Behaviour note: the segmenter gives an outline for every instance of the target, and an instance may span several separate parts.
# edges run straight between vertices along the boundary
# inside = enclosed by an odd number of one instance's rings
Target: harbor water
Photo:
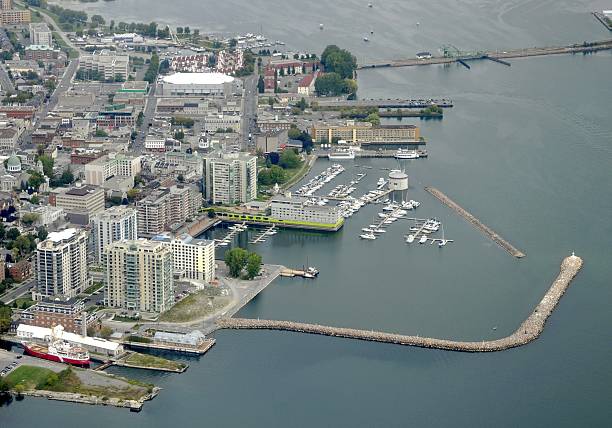
[[[322,271],[317,279],[279,278],[239,313],[240,317],[282,319],[462,340],[490,339],[509,335],[529,314],[556,277],[562,259],[575,251],[586,263],[549,320],[541,337],[527,347],[481,355],[420,349],[285,332],[255,331],[216,331],[217,344],[205,357],[189,359],[189,372],[178,376],[115,368],[109,370],[159,384],[164,390],[138,414],[115,408],[82,406],[28,398],[0,409],[1,426],[67,426],[85,421],[89,427],[125,426],[154,428],[172,426],[376,426],[543,427],[608,426],[612,413],[609,401],[612,384],[611,303],[612,203],[612,86],[609,82],[612,55],[606,52],[588,56],[565,56],[512,60],[512,67],[485,61],[473,63],[471,71],[456,65],[360,71],[359,94],[363,97],[397,98],[448,97],[456,104],[441,121],[402,120],[419,125],[428,142],[429,158],[399,162],[391,159],[358,159],[342,163],[347,169],[319,192],[324,193],[365,171],[354,196],[370,191],[391,167],[405,169],[411,181],[408,197],[422,203],[407,216],[435,217],[443,221],[446,237],[456,241],[444,247],[404,243],[410,222],[398,220],[376,241],[359,240],[360,229],[372,223],[381,205],[364,206],[337,234],[283,230],[259,244],[250,246],[251,231],[239,235],[234,242],[259,252],[266,262],[297,268],[309,264]],[[318,52],[331,42],[353,50],[360,60],[407,56],[448,43],[464,48],[497,48],[559,44],[607,38],[609,34],[588,12],[605,7],[599,1],[493,1],[413,3],[391,0],[367,8],[367,2],[353,1],[299,3],[292,0],[271,7],[264,0],[216,2],[187,0],[151,5],[152,0],[120,0],[90,4],[62,3],[126,21],[163,21],[222,32],[257,32]],[[422,189],[427,184],[438,188],[526,254],[522,260],[515,259]],[[310,177],[330,166],[330,161],[317,161]],[[371,25],[375,32],[367,46],[360,40]]]

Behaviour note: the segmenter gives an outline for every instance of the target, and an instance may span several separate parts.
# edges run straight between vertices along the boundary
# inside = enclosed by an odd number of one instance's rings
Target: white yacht
[[[416,237],[412,234],[408,234],[410,235],[407,235],[406,240],[407,243],[411,243],[414,242],[415,238]]]
[[[369,233],[373,233],[374,231],[373,229],[367,228],[362,228],[361,230],[364,232]]]
[[[360,238],[368,240],[375,240],[376,238],[376,236],[374,234],[370,233],[365,233],[367,234],[362,234],[361,233]]]
[[[428,238],[427,235],[423,234],[420,239],[419,242],[421,244],[422,244],[426,243]]]
[[[415,150],[411,150],[407,149],[399,148],[396,152],[394,156],[397,159],[418,159],[419,155],[417,151]]]

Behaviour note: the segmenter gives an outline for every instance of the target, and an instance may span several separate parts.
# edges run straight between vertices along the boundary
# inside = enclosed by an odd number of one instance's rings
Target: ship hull
[[[83,360],[79,360],[71,358],[58,356],[43,352],[36,351],[26,344],[23,344],[25,354],[38,358],[61,363],[68,364],[81,367],[89,367],[90,363],[90,359]]]

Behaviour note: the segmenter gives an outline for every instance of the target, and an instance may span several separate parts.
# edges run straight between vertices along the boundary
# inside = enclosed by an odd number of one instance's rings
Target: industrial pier
[[[501,351],[525,345],[537,339],[543,331],[546,322],[582,266],[583,262],[581,258],[573,254],[564,259],[561,264],[560,273],[542,299],[529,316],[514,333],[501,339],[466,342],[416,336],[411,336],[384,332],[335,327],[287,321],[244,319],[222,319],[217,322],[218,328],[233,329],[256,329],[279,330],[346,338],[426,348],[465,352],[490,352]]]
[[[455,211],[461,216],[480,230],[487,236],[514,257],[519,258],[525,257],[525,254],[517,249],[495,232],[443,193],[439,190],[433,187],[425,187],[425,190],[431,194],[447,206]]]
[[[358,69],[365,69],[395,67],[415,66],[450,63],[461,61],[487,59],[498,62],[505,63],[504,59],[565,54],[586,53],[612,49],[612,40],[587,42],[557,47],[538,47],[511,49],[504,51],[488,51],[456,56],[444,56],[422,59],[416,58],[392,60],[387,62],[363,64],[358,66]]]

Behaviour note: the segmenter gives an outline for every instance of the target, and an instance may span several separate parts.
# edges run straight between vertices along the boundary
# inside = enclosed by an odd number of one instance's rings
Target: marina
[[[218,238],[214,240],[216,246],[224,247],[229,245],[232,241],[235,236],[244,231],[248,228],[246,222],[242,222],[242,223],[229,226],[228,229],[230,232],[222,238]]]
[[[277,233],[277,227],[274,225],[272,225],[260,232],[255,236],[256,237],[249,242],[252,244],[256,244],[264,242],[267,238],[276,234]]]

